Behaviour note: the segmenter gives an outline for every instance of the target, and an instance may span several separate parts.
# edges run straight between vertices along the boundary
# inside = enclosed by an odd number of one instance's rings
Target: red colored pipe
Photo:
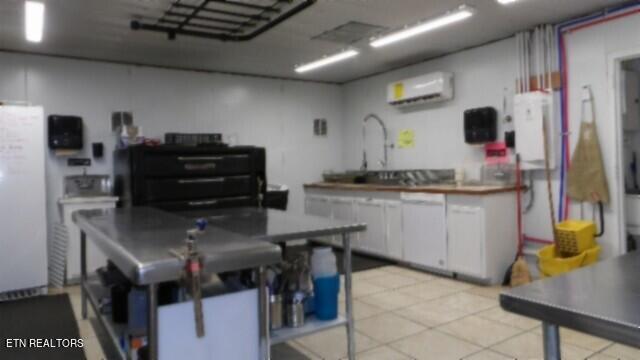
[[[614,20],[621,18],[638,13],[640,13],[640,9],[635,9],[630,11],[599,19],[593,21],[585,24],[577,25],[566,30],[567,33],[571,33],[587,28]]]
[[[522,227],[522,210],[521,187],[522,183],[521,176],[521,167],[519,153],[516,156],[516,190],[517,204],[516,202],[517,210],[517,222],[518,252],[518,256],[523,256],[523,251],[524,245]]]
[[[552,244],[555,243],[551,240],[542,239],[528,236],[526,235],[524,235],[524,240],[528,242],[536,243],[541,244]]]

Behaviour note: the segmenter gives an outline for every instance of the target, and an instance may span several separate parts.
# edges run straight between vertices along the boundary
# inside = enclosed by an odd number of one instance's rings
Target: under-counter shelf
[[[95,315],[107,333],[113,345],[121,359],[128,359],[127,355],[120,345],[120,336],[125,333],[127,328],[126,324],[118,324],[112,321],[110,314],[103,314],[100,312],[99,299],[110,295],[108,288],[103,286],[97,276],[89,276],[85,282],[80,285],[84,287],[87,294],[87,298],[93,309]]]
[[[286,327],[276,330],[271,330],[270,337],[272,346],[273,345],[281,343],[312,334],[340,326],[344,326],[347,322],[346,318],[342,316],[338,316],[336,319],[330,320],[320,320],[315,318],[315,316],[310,316],[305,319],[305,323],[303,326],[295,328],[290,327]]]

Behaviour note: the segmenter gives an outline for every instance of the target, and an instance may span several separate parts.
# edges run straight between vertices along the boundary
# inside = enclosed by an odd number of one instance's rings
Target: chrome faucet
[[[388,144],[388,132],[386,127],[382,119],[375,114],[369,114],[363,119],[362,130],[363,158],[362,161],[361,170],[366,171],[368,166],[367,160],[366,147],[366,124],[369,119],[374,119],[381,126],[383,133],[383,152],[384,160],[379,160],[379,164],[381,165],[383,170],[386,170],[388,163],[388,149],[393,148],[393,144]]]

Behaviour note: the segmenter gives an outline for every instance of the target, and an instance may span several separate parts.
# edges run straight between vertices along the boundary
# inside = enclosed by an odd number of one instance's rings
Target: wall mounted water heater
[[[546,122],[549,156],[549,165],[551,169],[555,169],[556,163],[557,133],[555,121],[555,112],[553,104],[553,94],[541,91],[537,91],[519,94],[516,94],[514,100],[514,124],[516,140],[515,145],[516,153],[520,154],[521,161],[523,170],[534,169],[544,169],[545,165],[545,149],[544,130],[543,122]]]

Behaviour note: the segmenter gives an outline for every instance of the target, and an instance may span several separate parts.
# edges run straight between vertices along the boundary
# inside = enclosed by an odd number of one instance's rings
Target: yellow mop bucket
[[[594,223],[589,221],[575,220],[567,220],[557,224],[555,228],[556,245],[561,254],[566,255],[578,255],[592,248],[596,245],[595,239],[595,235],[597,231]]]
[[[601,250],[600,246],[596,244],[591,248],[582,252],[578,255],[567,257],[561,257],[556,251],[556,245],[549,245],[542,248],[537,254],[539,269],[542,277],[556,276],[593,263],[597,262]]]

